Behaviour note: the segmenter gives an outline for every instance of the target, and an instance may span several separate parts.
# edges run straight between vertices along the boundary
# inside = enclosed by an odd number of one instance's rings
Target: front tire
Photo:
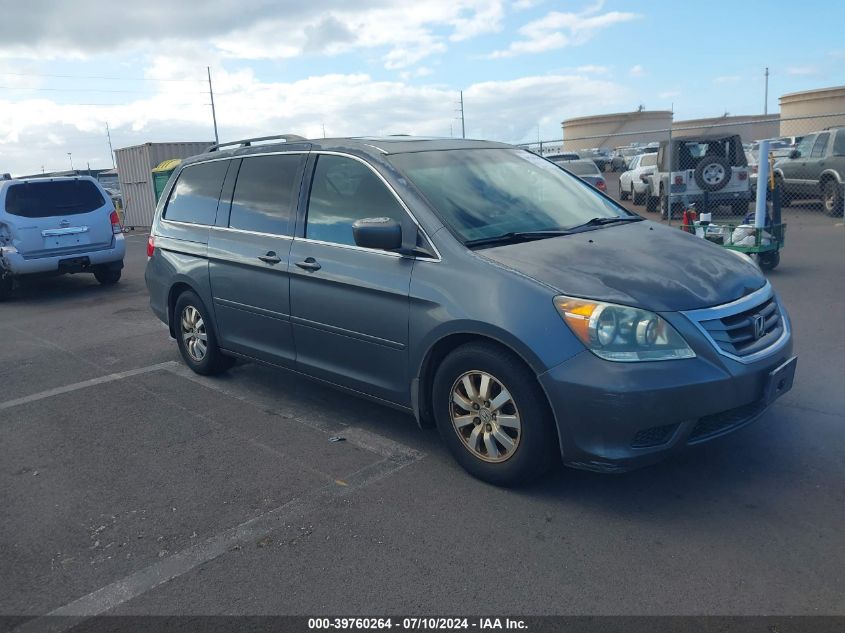
[[[628,193],[624,190],[620,180],[619,187],[619,199],[623,201],[628,199],[629,197]]]
[[[186,291],[178,297],[173,311],[174,325],[178,347],[183,359],[190,369],[201,375],[215,375],[227,370],[235,363],[234,358],[224,355],[218,347],[216,332],[210,319],[208,310],[198,296],[193,291]]]
[[[511,353],[495,345],[486,343],[471,343],[458,348],[443,360],[435,375],[432,392],[432,404],[439,432],[453,456],[466,471],[479,479],[495,485],[508,486],[526,483],[548,470],[559,453],[553,419],[544,394],[533,372]]]

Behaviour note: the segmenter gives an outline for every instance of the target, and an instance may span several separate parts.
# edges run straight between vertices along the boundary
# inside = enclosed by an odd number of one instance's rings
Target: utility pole
[[[460,94],[460,109],[462,129],[462,138],[466,139],[465,132],[465,127],[464,108],[463,93],[461,89]]]
[[[72,152],[67,152],[68,158],[69,156],[70,166],[70,170],[73,171],[74,171],[72,159]]]
[[[209,89],[211,101],[211,106],[213,119],[215,139],[215,143],[219,145],[219,141],[215,108],[213,92],[211,76],[210,71],[210,66],[207,66],[208,79]]]
[[[765,85],[764,108],[764,115],[767,115],[768,99],[768,92],[769,72],[769,68],[766,66],[764,75],[765,77]]]
[[[110,135],[110,131],[108,122],[106,122],[106,127],[108,140],[113,168],[114,169],[116,168],[113,148]]]
[[[326,134],[325,127],[324,123],[322,123],[322,131],[324,140],[326,138]]]

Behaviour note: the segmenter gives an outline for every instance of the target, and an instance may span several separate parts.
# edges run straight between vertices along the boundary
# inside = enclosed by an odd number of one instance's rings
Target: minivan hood
[[[477,250],[476,253],[552,287],[566,295],[622,304],[660,312],[697,309],[726,303],[736,300],[762,287],[767,281],[758,268],[750,261],[746,262],[721,247],[679,230],[648,221],[623,225],[614,225],[571,235]]]

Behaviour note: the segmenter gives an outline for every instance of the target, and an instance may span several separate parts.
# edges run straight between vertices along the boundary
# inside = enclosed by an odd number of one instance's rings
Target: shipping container
[[[213,141],[198,142],[150,143],[115,150],[115,157],[123,200],[126,226],[133,227],[151,227],[156,205],[152,169],[164,161],[170,159],[182,159],[203,153],[212,145]]]

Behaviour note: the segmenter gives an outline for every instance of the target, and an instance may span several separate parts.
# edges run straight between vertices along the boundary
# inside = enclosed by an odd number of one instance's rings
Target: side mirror
[[[391,251],[402,248],[402,232],[401,225],[396,220],[385,217],[366,218],[355,221],[352,225],[353,235],[356,246]]]
[[[789,157],[791,159],[796,159],[800,157],[801,155],[799,150],[795,149],[794,149],[790,152]]]

